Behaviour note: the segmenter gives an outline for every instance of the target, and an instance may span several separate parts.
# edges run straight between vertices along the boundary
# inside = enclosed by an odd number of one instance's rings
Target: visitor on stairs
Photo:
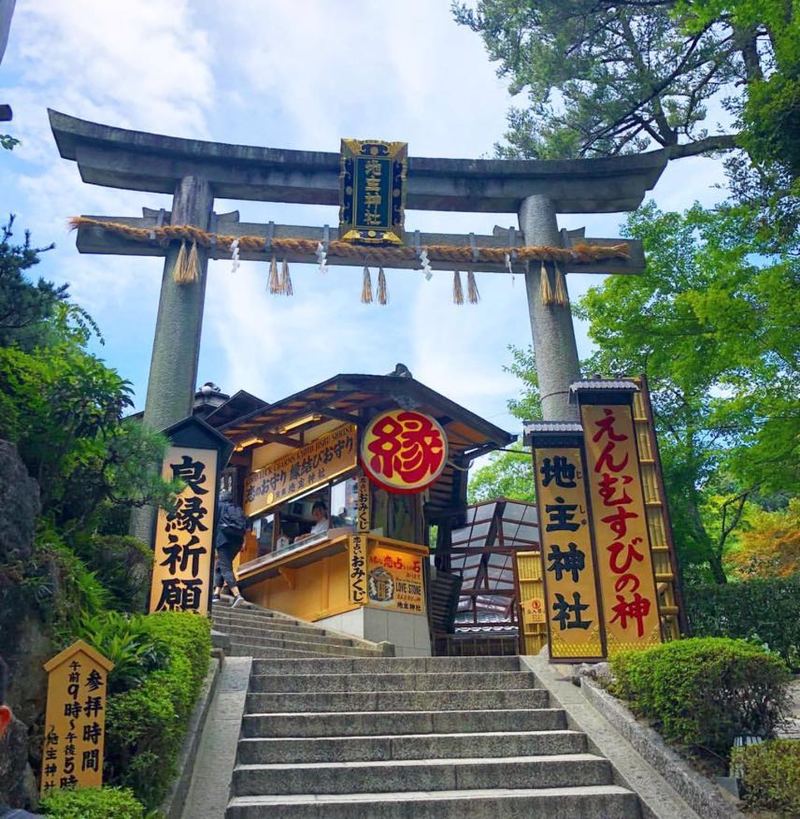
[[[214,572],[214,584],[215,588],[212,600],[219,601],[223,587],[226,583],[234,596],[232,607],[239,605],[243,601],[231,563],[242,547],[246,529],[246,518],[242,509],[232,502],[232,496],[230,491],[224,490],[220,493],[217,514],[217,522],[215,543],[216,555],[216,560]]]

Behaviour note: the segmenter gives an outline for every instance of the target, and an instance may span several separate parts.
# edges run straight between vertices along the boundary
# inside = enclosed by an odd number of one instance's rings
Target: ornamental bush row
[[[100,643],[97,648],[102,651],[104,642],[115,644],[114,628],[117,623],[122,643],[127,646],[131,634],[136,635],[135,648],[138,657],[142,649],[142,637],[149,638],[151,645],[139,675],[127,672],[124,679],[131,686],[124,690],[123,679],[110,680],[112,693],[108,700],[106,718],[105,781],[112,785],[126,787],[149,809],[154,809],[162,802],[174,777],[176,760],[181,747],[190,715],[208,670],[211,644],[209,618],[181,612],[163,612],[155,614],[134,616],[128,619],[111,616],[104,622],[84,631],[87,640]]]
[[[727,758],[737,736],[771,737],[784,715],[786,708],[786,684],[790,678],[787,668],[780,658],[744,641],[721,638],[693,638],[667,643],[645,651],[632,651],[619,654],[610,662],[615,679],[611,691],[627,701],[634,712],[653,721],[655,726],[666,740],[682,745],[706,749]]]
[[[694,634],[698,636],[742,638],[761,642],[782,656],[792,670],[800,672],[800,572],[788,578],[772,579],[757,579],[722,585],[692,586],[686,589],[685,597],[687,613]]]
[[[131,819],[144,819],[145,814],[144,806],[137,800],[129,789],[105,787],[95,788],[54,790],[42,799],[40,806],[45,815],[59,819]]]

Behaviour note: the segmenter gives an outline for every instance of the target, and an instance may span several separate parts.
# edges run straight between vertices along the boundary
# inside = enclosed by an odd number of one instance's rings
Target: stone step
[[[409,760],[395,760],[379,762],[334,762],[309,764],[236,765],[233,772],[232,791],[233,796],[293,794],[336,794],[394,792],[425,790],[438,791],[442,790],[585,786],[611,784],[611,769],[607,760],[592,754],[582,753],[542,756]]]
[[[414,791],[400,793],[359,793],[334,795],[260,796],[237,797],[230,801],[225,819],[260,819],[271,816],[287,819],[466,819],[604,819],[641,819],[638,800],[632,792],[614,785],[526,789]]]
[[[319,652],[301,650],[297,651],[277,648],[266,648],[260,647],[254,648],[247,644],[236,643],[230,646],[226,654],[235,657],[252,657],[267,661],[271,659],[278,661],[289,657],[301,659],[321,659],[330,656]]]
[[[270,662],[255,660],[252,667],[253,675],[270,674],[309,674],[326,673],[345,674],[350,673],[365,674],[388,673],[437,673],[478,671],[491,672],[520,671],[520,659],[514,655],[493,657],[388,657],[357,659],[340,658],[325,660],[301,660],[289,659]]]
[[[297,641],[273,641],[266,645],[231,639],[231,653],[241,656],[252,656],[261,658],[276,657],[358,657],[381,656],[380,651],[354,647],[350,647],[320,643],[305,643]]]
[[[357,711],[419,710],[483,710],[515,708],[542,708],[548,705],[548,692],[542,689],[496,690],[485,689],[477,691],[453,690],[406,692],[382,691],[378,692],[271,693],[248,693],[246,701],[246,713]]]
[[[212,619],[227,619],[232,618],[244,623],[250,623],[256,625],[260,623],[281,623],[303,627],[314,626],[310,623],[278,612],[241,605],[235,609],[224,607],[220,610],[212,607]]]
[[[553,731],[472,733],[406,734],[325,738],[243,738],[238,745],[238,760],[240,764],[306,763],[334,761],[340,762],[401,760],[473,757],[478,749],[483,757],[516,757],[582,753],[586,751],[586,739],[583,733],[573,730]]]
[[[251,675],[249,692],[254,693],[287,692],[301,693],[306,692],[360,692],[381,691],[402,692],[458,689],[463,690],[501,689],[505,690],[528,689],[537,687],[537,679],[529,672],[513,671],[511,672],[383,673],[374,674],[353,672],[341,674],[331,673],[315,673],[290,675],[276,673]]]
[[[299,634],[295,635],[289,632],[282,632],[264,633],[257,635],[241,634],[236,629],[226,632],[232,641],[250,644],[254,646],[274,647],[280,646],[284,643],[290,644],[289,647],[296,647],[300,645],[307,645],[315,650],[319,650],[315,646],[327,646],[345,648],[355,648],[364,649],[365,645],[354,645],[352,641],[344,639],[328,637],[321,634],[311,635]],[[372,651],[376,649],[366,649]]]
[[[255,648],[244,645],[238,645],[230,648],[226,653],[230,656],[237,657],[247,657],[267,660],[271,658],[278,660],[290,657],[304,659],[312,659],[323,658],[330,655],[327,655],[312,651],[292,651],[287,649]]]
[[[344,637],[340,634],[333,634],[322,629],[311,626],[297,626],[282,623],[275,625],[270,624],[262,626],[246,626],[234,619],[227,622],[215,618],[214,623],[215,628],[228,634],[239,634],[245,637],[275,637],[282,638],[286,635],[291,635],[288,639],[324,638],[328,640],[342,640],[350,644],[357,641],[357,637]]]
[[[242,723],[242,735],[248,738],[327,738],[380,735],[399,735],[411,732],[418,734],[502,732],[525,731],[558,731],[566,729],[566,718],[562,708],[541,708],[496,710],[454,710],[355,712],[349,711],[306,713],[259,713],[245,714]]]

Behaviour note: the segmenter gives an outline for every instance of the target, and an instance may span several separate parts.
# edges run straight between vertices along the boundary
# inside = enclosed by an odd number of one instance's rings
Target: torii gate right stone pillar
[[[543,304],[540,295],[541,266],[533,262],[525,274],[526,286],[535,360],[544,419],[548,421],[578,421],[577,407],[568,403],[569,385],[580,379],[579,361],[570,305]],[[519,212],[519,223],[527,245],[559,246],[561,242],[553,200],[545,195],[532,195],[523,200]]]

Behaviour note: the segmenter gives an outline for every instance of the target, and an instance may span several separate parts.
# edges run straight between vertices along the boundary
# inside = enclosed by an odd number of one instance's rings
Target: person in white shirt
[[[316,522],[309,532],[309,535],[314,535],[326,533],[330,527],[330,520],[327,505],[322,501],[317,500],[312,507],[312,516]]]

